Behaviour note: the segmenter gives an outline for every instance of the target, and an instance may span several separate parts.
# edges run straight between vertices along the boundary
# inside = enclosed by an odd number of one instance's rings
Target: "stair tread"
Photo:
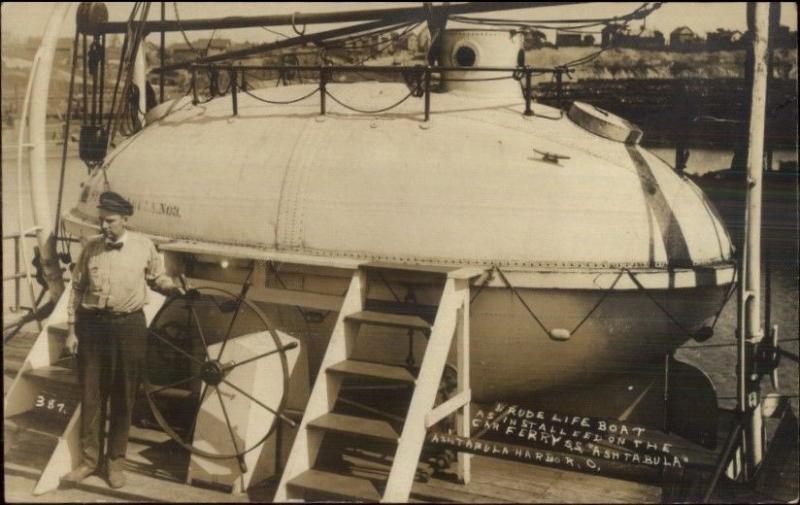
[[[418,316],[387,313],[383,312],[369,311],[365,310],[348,315],[345,319],[358,321],[364,323],[384,326],[404,328],[410,328],[424,330],[430,330],[431,326],[428,322]]]
[[[364,361],[352,360],[346,360],[329,367],[327,370],[331,372],[365,376],[382,379],[406,382],[415,382],[415,377],[404,367]]]
[[[19,432],[26,431],[35,433],[50,438],[57,438],[61,436],[69,420],[68,418],[61,418],[43,413],[41,410],[33,409],[26,412],[9,417],[4,419],[4,429],[13,432]]]
[[[311,468],[288,482],[288,485],[302,488],[308,490],[344,497],[352,497],[375,502],[381,499],[380,495],[372,482],[366,479],[348,476],[312,469]]]
[[[399,435],[395,429],[386,421],[355,416],[333,413],[328,413],[310,422],[309,425],[318,428],[343,433],[351,434],[393,441],[397,441]]]
[[[51,333],[55,333],[62,336],[66,336],[68,332],[68,322],[61,322],[59,323],[48,324],[48,331]]]
[[[48,366],[34,369],[25,372],[25,377],[28,377],[45,380],[62,384],[74,385],[77,386],[79,382],[77,370],[60,366]]]

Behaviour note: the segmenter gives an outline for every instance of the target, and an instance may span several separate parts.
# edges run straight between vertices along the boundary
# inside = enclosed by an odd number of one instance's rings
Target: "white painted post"
[[[51,299],[57,300],[64,291],[64,283],[57,256],[55,239],[53,233],[53,218],[49,204],[48,179],[46,159],[46,127],[48,96],[54,57],[62,25],[71,7],[71,3],[62,2],[56,4],[46,25],[41,44],[35,57],[38,63],[33,66],[36,70],[31,76],[32,82],[29,119],[31,148],[29,156],[29,170],[34,224],[40,228],[37,234],[42,266],[49,287]]]
[[[415,390],[409,408],[382,500],[383,503],[407,502],[409,496],[427,431],[426,416],[432,409],[457,326],[457,313],[462,301],[463,287],[460,291],[455,279],[448,278],[445,284],[440,303],[417,380]]]
[[[136,55],[134,69],[134,83],[137,87],[139,91],[139,109],[138,116],[142,125],[144,125],[144,116],[147,109],[146,94],[146,70],[145,47],[144,40],[142,40]]]
[[[456,336],[458,377],[457,390],[461,393],[471,388],[470,381],[470,298],[469,279],[456,281],[464,286],[462,307],[459,311],[459,317]],[[457,435],[466,438],[470,438],[470,423],[471,417],[470,402],[468,402],[456,413]],[[464,484],[468,484],[471,479],[471,454],[459,453],[458,457],[457,474],[460,481]]]
[[[752,478],[763,458],[763,447],[760,387],[758,374],[751,375],[756,346],[764,338],[761,324],[760,289],[762,188],[766,98],[767,94],[768,60],[769,2],[755,2],[755,11],[753,33],[754,59],[752,96],[750,116],[747,176],[747,208],[748,216],[746,232],[746,274],[744,278],[744,322],[746,345],[745,351],[748,358],[739,362],[748,365],[742,369],[739,383],[745,390],[739,394],[740,402],[744,396],[745,406],[740,406],[748,415],[745,430],[745,478]]]

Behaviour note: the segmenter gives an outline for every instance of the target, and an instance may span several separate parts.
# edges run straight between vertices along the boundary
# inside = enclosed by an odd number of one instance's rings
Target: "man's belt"
[[[94,309],[90,308],[80,307],[77,311],[82,315],[97,317],[112,318],[119,318],[136,314],[142,311],[142,308],[131,312],[117,312],[112,310],[104,309]]]

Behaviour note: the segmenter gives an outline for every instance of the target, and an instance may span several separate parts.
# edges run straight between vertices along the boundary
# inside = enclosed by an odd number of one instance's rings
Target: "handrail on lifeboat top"
[[[320,97],[320,115],[326,115],[326,87],[332,73],[362,72],[366,71],[387,74],[399,72],[414,79],[413,83],[406,79],[412,89],[410,93],[421,92],[416,96],[424,96],[424,122],[428,122],[430,118],[431,74],[446,72],[483,72],[512,73],[511,77],[520,81],[524,78],[522,91],[525,102],[524,116],[532,116],[532,78],[534,74],[554,73],[557,79],[559,102],[560,102],[562,82],[562,74],[571,72],[568,67],[560,66],[552,68],[525,66],[502,67],[492,66],[429,66],[417,65],[413,66],[361,65],[237,65],[230,64],[226,65],[196,63],[191,65],[193,102],[197,105],[196,72],[202,69],[227,71],[230,75],[233,116],[238,115],[238,100],[237,93],[240,88],[245,91],[244,75],[245,71],[275,71],[284,72],[289,68],[295,71],[308,71],[317,72]]]

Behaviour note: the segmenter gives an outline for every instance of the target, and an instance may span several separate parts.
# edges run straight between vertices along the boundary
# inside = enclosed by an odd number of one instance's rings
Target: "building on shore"
[[[614,39],[614,46],[640,49],[655,50],[662,50],[665,46],[665,38],[662,32],[655,30],[644,30],[638,34],[633,34],[625,32],[618,33]]]
[[[529,50],[552,46],[552,44],[547,41],[546,35],[542,32],[538,30],[527,30],[524,32],[523,45],[525,50]]]
[[[671,50],[678,51],[691,51],[703,49],[704,43],[703,39],[687,26],[682,26],[677,28],[670,33],[670,41],[669,45]]]
[[[556,35],[556,47],[578,47],[583,46],[583,41],[581,33],[566,32],[560,31]]]
[[[797,30],[790,30],[788,26],[780,25],[777,28],[773,36],[774,46],[776,48],[781,48],[796,49],[798,44],[797,37]]]
[[[711,51],[730,50],[741,48],[742,32],[737,30],[730,30],[719,28],[713,32],[707,32],[705,48]]]
[[[624,25],[616,23],[607,23],[601,32],[601,47],[606,48],[610,47],[614,45],[616,41],[616,37],[621,34],[624,30]]]

